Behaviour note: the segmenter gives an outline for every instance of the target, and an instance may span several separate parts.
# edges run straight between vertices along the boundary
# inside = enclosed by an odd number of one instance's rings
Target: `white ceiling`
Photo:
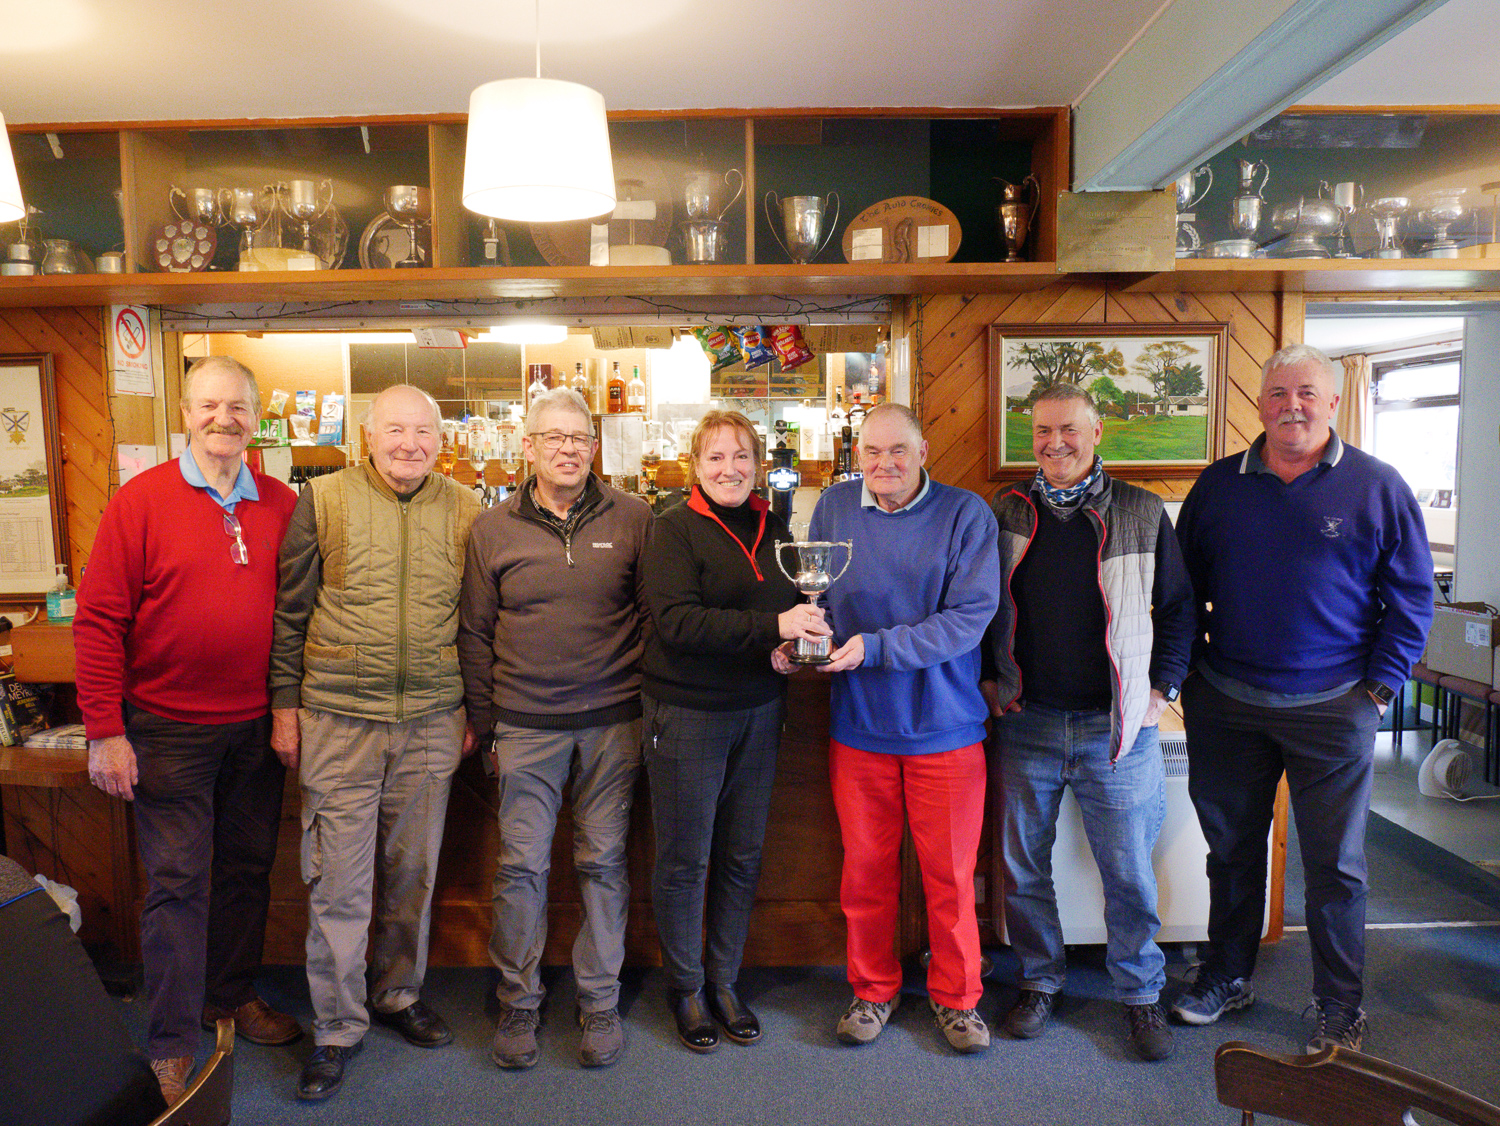
[[[269,0],[230,4],[158,0],[0,0],[0,111],[10,123],[373,115],[466,111],[470,89],[482,81],[534,73],[535,0]],[[1170,0],[956,0],[924,5],[897,0],[542,0],[543,74],[593,85],[613,110],[822,106],[1016,106],[1073,104]],[[1496,0],[1450,0],[1444,7],[1329,82],[1309,102],[1500,102],[1500,73],[1493,49],[1464,49],[1465,42],[1489,42]]]

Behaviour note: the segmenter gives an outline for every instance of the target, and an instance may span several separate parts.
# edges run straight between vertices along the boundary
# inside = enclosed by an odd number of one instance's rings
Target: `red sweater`
[[[181,722],[218,724],[252,720],[268,711],[267,673],[278,576],[276,557],[297,498],[283,483],[257,473],[254,477],[260,499],[235,505],[250,559],[247,566],[233,563],[223,519],[226,510],[203,490],[187,483],[175,458],[132,479],[107,504],[79,592],[74,627],[78,699],[90,740],[123,734],[122,699],[154,714]]]

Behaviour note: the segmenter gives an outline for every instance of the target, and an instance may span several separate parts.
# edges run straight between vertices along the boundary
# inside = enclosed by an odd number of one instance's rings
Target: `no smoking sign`
[[[111,306],[111,368],[117,393],[153,394],[151,342],[149,326],[149,311],[146,306]]]

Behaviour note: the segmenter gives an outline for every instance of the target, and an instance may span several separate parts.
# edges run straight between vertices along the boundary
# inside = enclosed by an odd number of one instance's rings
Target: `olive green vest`
[[[480,508],[474,493],[448,478],[432,472],[415,495],[403,503],[368,462],[338,473],[315,478],[312,483],[322,573],[321,582],[306,635],[301,701],[306,707],[381,721],[399,721],[458,706],[464,695],[456,647],[459,593],[470,527]]]

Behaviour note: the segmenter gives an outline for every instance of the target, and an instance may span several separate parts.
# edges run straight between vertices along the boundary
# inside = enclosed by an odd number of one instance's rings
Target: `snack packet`
[[[771,343],[780,362],[782,370],[789,371],[801,366],[814,358],[814,354],[806,345],[800,328],[795,325],[777,325],[770,329]]]
[[[711,374],[738,363],[740,359],[739,349],[732,334],[725,328],[718,326],[708,326],[694,329],[694,334],[709,357],[711,365]]]
[[[747,326],[733,330],[746,367],[752,368],[771,362],[775,357],[775,352],[766,341],[764,326]]]

